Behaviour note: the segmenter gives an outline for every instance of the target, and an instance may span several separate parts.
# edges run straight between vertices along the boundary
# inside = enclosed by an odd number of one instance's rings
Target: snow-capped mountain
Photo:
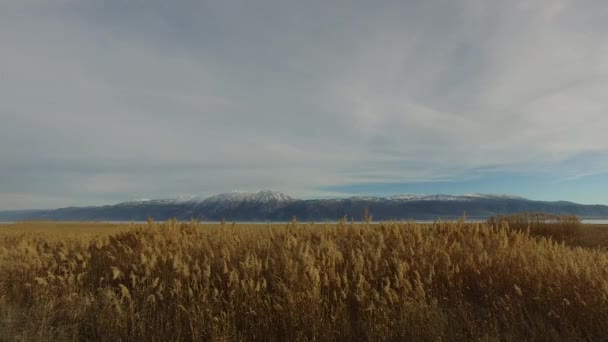
[[[379,201],[464,201],[464,202],[482,199],[511,199],[526,200],[525,198],[516,196],[472,193],[461,195],[446,195],[442,194],[432,195],[422,195],[402,194],[385,197],[371,196],[356,196],[348,198],[350,200]]]
[[[523,197],[506,194],[491,194],[473,193],[469,193],[459,197],[479,198],[492,199],[510,199],[525,200],[527,199]]]
[[[484,218],[499,214],[508,214],[520,212],[542,212],[577,215],[583,217],[608,218],[608,206],[598,205],[584,205],[568,202],[552,202],[534,201],[516,196],[472,193],[461,195],[417,195],[407,194],[384,197],[372,196],[356,196],[347,198],[298,200],[279,192],[264,190],[256,192],[230,192],[209,197],[195,196],[185,196],[172,199],[143,199],[112,205],[96,207],[66,208],[54,210],[10,212],[0,212],[0,219],[11,221],[29,219],[72,220],[141,221],[151,217],[157,220],[164,220],[172,218],[187,220],[192,218],[215,221],[222,219],[244,221],[289,221],[295,215],[299,220],[310,221],[335,220],[346,215],[359,220],[367,208],[376,220],[428,219],[460,217],[465,211],[470,218]]]
[[[144,198],[122,203],[117,205],[124,206],[137,206],[155,204],[197,204],[234,206],[243,203],[279,203],[296,201],[297,200],[283,193],[269,190],[262,190],[257,192],[250,192],[234,191],[220,194],[209,197],[195,196],[182,196],[172,199],[152,199]],[[402,194],[384,197],[378,196],[354,196],[346,198],[341,198],[329,199],[336,201],[370,201],[374,202],[391,201],[461,201],[465,202],[483,199],[509,199],[526,200],[525,198],[511,195],[495,194],[468,193],[463,195],[446,195],[442,194],[432,195],[424,195]]]
[[[235,191],[216,195],[205,199],[202,203],[212,204],[210,203],[216,204],[221,203],[232,204],[244,202],[264,203],[271,202],[287,202],[295,200],[291,197],[282,193],[269,190],[263,190],[254,193],[248,192],[243,192]]]
[[[196,196],[182,196],[170,199],[152,199],[144,198],[117,204],[120,206],[139,206],[165,204],[170,204],[174,205],[183,204],[202,204],[225,205],[233,206],[244,202],[253,203],[286,202],[293,201],[293,198],[285,194],[279,192],[268,190],[264,190],[256,192],[246,192],[236,191],[215,195],[210,197]]]

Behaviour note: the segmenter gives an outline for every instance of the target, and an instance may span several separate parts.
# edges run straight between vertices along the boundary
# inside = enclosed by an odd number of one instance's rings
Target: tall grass
[[[413,223],[352,224],[320,225],[300,224],[295,221],[284,226],[220,225],[211,226],[173,221],[129,228],[108,234],[89,235],[31,234],[25,226],[0,233],[0,341],[39,341],[43,340],[92,341],[509,341],[600,341],[608,337],[608,254],[602,250],[568,246],[545,237],[531,235],[529,229],[509,228],[508,219],[490,223],[438,222],[430,226]]]
[[[608,230],[605,226],[597,225],[587,225],[583,224],[581,219],[575,216],[567,215],[559,215],[543,213],[521,213],[523,214],[505,215],[492,217],[488,219],[487,224],[494,226],[501,226],[504,222],[508,224],[510,229],[520,231],[525,231],[535,237],[543,237],[550,238],[558,242],[562,242],[568,245],[603,249],[608,251]]]

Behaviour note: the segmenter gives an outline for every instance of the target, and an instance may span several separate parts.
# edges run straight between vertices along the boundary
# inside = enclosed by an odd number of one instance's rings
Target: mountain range
[[[345,198],[299,200],[279,192],[264,190],[255,193],[235,192],[221,194],[206,198],[197,196],[155,200],[145,199],[104,206],[84,207],[71,207],[49,210],[0,211],[0,221],[39,220],[61,220],[70,221],[81,220],[104,221],[142,221],[147,219],[164,220],[175,218],[182,220],[197,219],[205,221],[218,221],[224,219],[232,221],[290,221],[294,216],[301,221],[333,221],[345,216],[360,220],[367,208],[375,220],[427,220],[457,218],[466,213],[469,218],[483,219],[498,214],[509,214],[523,212],[541,212],[576,215],[585,218],[608,218],[608,206],[600,205],[586,205],[563,201],[552,202],[531,200],[520,197],[504,195],[472,194],[458,195],[397,195],[388,197],[360,196]]]

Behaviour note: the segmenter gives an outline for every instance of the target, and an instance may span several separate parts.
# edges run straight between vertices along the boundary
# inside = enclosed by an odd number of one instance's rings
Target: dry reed
[[[598,249],[575,247],[530,233],[530,229],[510,228],[508,218],[489,223],[437,222],[432,225],[403,223],[351,224],[343,220],[333,225],[298,224],[295,220],[287,225],[205,225],[173,221],[113,229],[112,233],[84,234],[60,232],[39,233],[40,222],[0,230],[0,341],[400,341],[598,341],[608,337],[608,253]]]

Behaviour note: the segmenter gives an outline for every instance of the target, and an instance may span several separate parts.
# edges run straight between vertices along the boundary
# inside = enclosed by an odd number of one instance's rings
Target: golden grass
[[[568,245],[595,248],[608,249],[608,230],[606,225],[583,225],[581,219],[575,216],[540,213],[524,213],[522,214],[495,216],[488,219],[487,223],[491,225],[498,226],[504,222],[507,223],[512,230],[525,231],[529,232],[533,236],[551,238],[558,242],[563,242]]]
[[[600,249],[569,246],[535,234],[528,229],[511,229],[505,221],[494,223],[438,222],[432,225],[408,223],[310,225],[294,223],[283,225],[204,225],[171,221],[138,226],[120,225],[29,223],[0,227],[0,341],[347,341],[600,341],[608,337],[608,253]]]

